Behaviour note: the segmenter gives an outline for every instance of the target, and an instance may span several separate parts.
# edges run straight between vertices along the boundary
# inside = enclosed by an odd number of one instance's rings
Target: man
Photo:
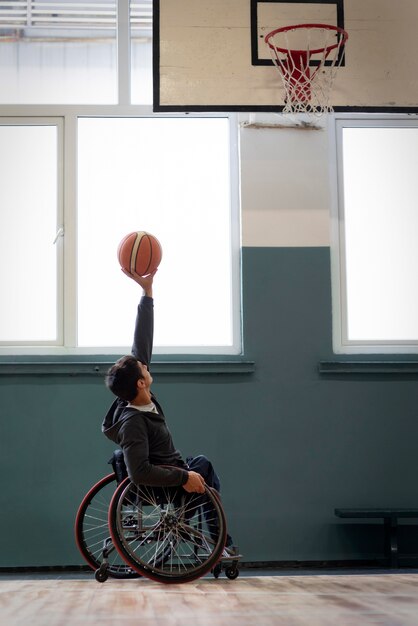
[[[102,430],[106,436],[121,447],[129,478],[133,483],[154,486],[181,486],[189,493],[204,493],[205,483],[219,491],[220,487],[219,479],[210,461],[202,455],[188,460],[187,465],[179,452],[175,447],[162,408],[151,390],[152,378],[149,369],[152,354],[153,338],[153,281],[155,272],[145,277],[124,272],[142,287],[143,295],[138,306],[132,350],[132,355],[122,357],[109,370],[106,377],[106,385],[117,397],[104,419]],[[227,547],[232,546],[232,539],[228,534]]]

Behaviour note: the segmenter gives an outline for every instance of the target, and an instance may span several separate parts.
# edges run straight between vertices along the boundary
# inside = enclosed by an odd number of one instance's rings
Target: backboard
[[[264,40],[266,34],[278,27],[309,22],[334,25],[345,29],[349,35],[341,65],[337,71],[330,100],[335,110],[368,111],[418,112],[418,72],[415,67],[418,56],[418,1],[414,0],[308,0],[302,2],[289,0],[154,0],[154,110],[159,111],[280,111],[283,106],[284,93]]]

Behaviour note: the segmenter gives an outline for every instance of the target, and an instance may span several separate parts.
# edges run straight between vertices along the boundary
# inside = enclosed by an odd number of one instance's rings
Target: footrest
[[[237,552],[236,554],[229,554],[224,551],[220,559],[216,565],[212,570],[212,573],[217,579],[224,570],[226,577],[232,580],[236,579],[239,575],[239,562],[242,557],[242,555]]]

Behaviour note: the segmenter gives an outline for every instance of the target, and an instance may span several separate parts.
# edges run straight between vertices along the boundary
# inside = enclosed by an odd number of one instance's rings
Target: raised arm
[[[146,277],[142,277],[135,273],[131,274],[123,270],[125,274],[141,286],[143,290],[143,295],[138,306],[135,327],[133,344],[131,352],[136,359],[142,363],[148,366],[151,360],[153,344],[153,325],[154,321],[153,314],[153,279],[156,271]]]

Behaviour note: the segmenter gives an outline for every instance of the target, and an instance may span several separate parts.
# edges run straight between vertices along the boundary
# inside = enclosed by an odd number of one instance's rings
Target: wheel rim
[[[181,488],[155,488],[134,486],[129,482],[120,486],[114,496],[109,511],[109,525],[115,546],[127,563],[140,573],[159,582],[186,582],[198,578],[208,572],[218,561],[224,546],[226,534],[225,518],[219,500],[210,489],[206,488],[205,494],[188,494]]]

